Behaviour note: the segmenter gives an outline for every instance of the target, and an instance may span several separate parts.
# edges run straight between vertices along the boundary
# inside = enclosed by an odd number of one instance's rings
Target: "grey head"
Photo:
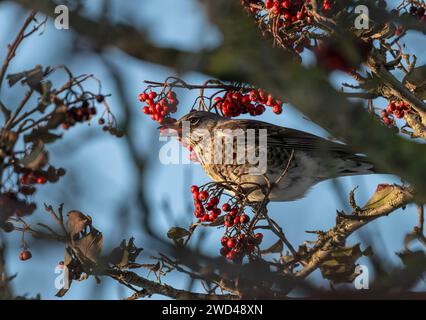
[[[192,111],[181,118],[174,124],[180,127],[185,123],[190,125],[191,131],[196,129],[200,129],[213,130],[216,125],[218,121],[224,120],[224,118],[216,113],[205,111]]]

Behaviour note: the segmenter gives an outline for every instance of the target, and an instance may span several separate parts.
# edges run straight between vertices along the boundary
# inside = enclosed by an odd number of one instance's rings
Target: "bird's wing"
[[[215,128],[238,129],[266,129],[267,131],[268,146],[281,146],[289,149],[290,150],[312,152],[322,152],[337,153],[342,156],[351,157],[353,156],[357,158],[354,153],[345,145],[341,143],[337,143],[317,136],[309,133],[294,129],[281,127],[279,126],[264,122],[255,120],[237,119],[238,120],[227,120],[222,122]]]

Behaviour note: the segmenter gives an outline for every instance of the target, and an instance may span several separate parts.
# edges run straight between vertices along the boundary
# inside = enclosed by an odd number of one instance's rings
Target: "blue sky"
[[[66,134],[63,141],[52,147],[51,162],[69,169],[67,176],[57,184],[44,186],[34,198],[39,204],[45,202],[54,205],[72,197],[72,203],[65,203],[65,210],[78,209],[92,216],[96,227],[104,233],[106,247],[117,245],[122,238],[135,236],[137,244],[143,246],[144,236],[137,222],[141,218],[131,205],[135,178],[127,150],[122,140],[103,134],[95,124],[91,126],[82,125]],[[108,59],[117,65],[126,78],[126,94],[134,98],[133,116],[139,125],[132,134],[138,137],[138,148],[141,153],[151,155],[146,179],[147,193],[153,210],[159,216],[155,227],[164,234],[173,225],[187,226],[192,220],[192,213],[188,208],[190,198],[189,187],[193,184],[199,185],[209,180],[198,165],[162,165],[158,158],[158,149],[163,145],[159,141],[155,123],[147,119],[140,111],[137,94],[144,89],[143,80],[147,79],[161,81],[174,72],[166,68],[137,60],[111,47],[107,52]],[[127,1],[125,5],[117,0],[112,2],[114,13],[113,20],[125,21],[149,30],[148,34],[160,46],[195,50],[220,44],[221,34],[206,23],[203,12],[195,0],[144,1],[143,7],[137,0]],[[326,230],[334,225],[336,209],[345,209],[347,201],[338,197],[335,191],[338,184],[345,196],[356,186],[360,186],[357,198],[360,204],[365,202],[379,183],[399,183],[399,178],[388,175],[373,175],[366,177],[348,177],[322,183],[314,187],[304,199],[289,203],[274,203],[269,207],[273,217],[279,221],[291,243],[298,245],[307,240],[313,240],[312,236],[305,234],[305,230]],[[24,43],[9,71],[13,72],[31,68],[36,64],[49,65],[67,64],[75,73],[94,73],[102,82],[104,92],[113,93],[109,101],[115,114],[120,118],[120,107],[110,75],[96,55],[86,52],[75,55],[66,54],[71,51],[72,31],[56,30],[50,22],[43,36],[35,36]],[[7,257],[9,272],[19,274],[13,282],[15,293],[21,295],[28,293],[31,297],[40,292],[44,299],[54,299],[54,269],[58,261],[62,260],[63,250],[60,246],[49,247],[33,244],[33,259],[24,263],[18,260],[19,240],[17,236],[8,236],[9,252]],[[378,252],[396,264],[400,261],[393,252],[402,250],[403,237],[416,223],[416,208],[410,205],[405,211],[400,210],[396,213],[368,225],[362,232],[376,242]],[[129,292],[108,279],[99,287],[92,278],[82,283],[74,284],[66,298],[73,299],[97,298],[102,299],[117,299],[125,297]],[[19,23],[26,15],[17,5],[1,2],[0,7],[0,47],[4,49],[16,32]],[[305,119],[292,106],[287,106],[280,118],[267,113],[263,120],[325,136],[324,131]],[[209,231],[205,253],[218,255],[221,230]],[[180,91],[181,106],[190,106],[197,93]],[[129,203],[130,221],[122,222],[117,210],[125,202]],[[198,83],[208,79],[206,75],[191,73],[182,76],[187,82]],[[418,35],[410,35],[408,41],[413,52],[422,48]],[[166,280],[176,287],[183,287],[186,283],[180,276],[173,275]],[[101,0],[91,1],[87,15],[95,17]],[[16,88],[1,98],[12,104],[21,89]],[[173,204],[171,216],[164,214],[162,204],[166,200]],[[38,210],[33,218],[37,220],[47,218],[43,211]],[[337,84],[345,77],[340,74],[332,74],[332,80]],[[349,244],[354,244],[361,239],[355,234],[349,238]],[[271,235],[265,238],[265,246],[275,241]],[[313,277],[325,285],[316,272]],[[380,248],[380,243],[387,244]]]

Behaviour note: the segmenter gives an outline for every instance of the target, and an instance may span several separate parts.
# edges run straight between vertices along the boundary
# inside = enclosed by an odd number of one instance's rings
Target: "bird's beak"
[[[178,136],[181,134],[182,130],[180,122],[176,120],[172,121],[168,121],[161,126],[157,128],[160,130],[160,135],[165,136]]]

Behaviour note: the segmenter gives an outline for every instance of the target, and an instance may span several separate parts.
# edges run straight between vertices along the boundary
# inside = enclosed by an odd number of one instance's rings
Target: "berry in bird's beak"
[[[171,118],[166,121],[165,121],[162,126],[158,127],[161,136],[179,136],[182,130],[180,123],[180,122],[175,119]]]

